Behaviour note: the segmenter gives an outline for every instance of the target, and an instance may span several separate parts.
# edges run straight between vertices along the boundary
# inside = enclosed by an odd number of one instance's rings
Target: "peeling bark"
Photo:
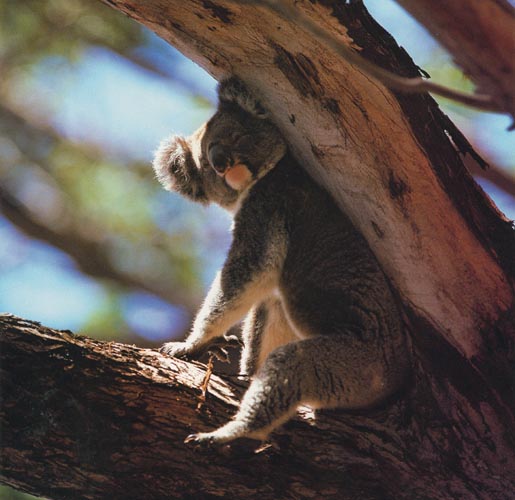
[[[318,182],[326,186],[366,239],[405,303],[428,321],[469,359],[484,348],[480,332],[511,307],[514,299],[512,280],[515,275],[515,238],[511,223],[503,218],[468,173],[460,156],[468,154],[480,160],[466,140],[428,95],[402,95],[390,91],[363,74],[293,23],[277,16],[265,8],[238,4],[231,1],[156,1],[109,0],[109,4],[150,28],[218,78],[228,74],[236,74],[258,95],[287,139],[296,158]],[[370,16],[361,2],[346,3],[326,0],[318,2],[297,2],[296,6],[362,55],[377,64],[405,76],[417,76],[420,72],[406,53]],[[405,185],[401,194],[391,186]]]

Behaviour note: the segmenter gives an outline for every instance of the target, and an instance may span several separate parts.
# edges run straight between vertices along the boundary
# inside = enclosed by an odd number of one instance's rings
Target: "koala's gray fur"
[[[154,169],[163,185],[201,203],[215,202],[234,212],[233,242],[223,267],[217,275],[195,320],[191,334],[184,342],[169,342],[161,350],[176,357],[194,353],[215,337],[222,335],[245,315],[241,371],[253,377],[234,420],[215,431],[193,435],[189,439],[201,442],[225,442],[239,437],[266,438],[270,431],[290,418],[300,404],[307,404],[315,408],[364,408],[376,404],[398,388],[406,373],[408,358],[398,310],[384,275],[367,244],[327,193],[312,180],[290,155],[278,130],[265,116],[263,108],[250,94],[241,81],[231,77],[219,86],[220,103],[216,114],[190,138],[173,137],[163,142],[155,156]],[[227,179],[234,165],[239,165],[238,190],[231,187]]]

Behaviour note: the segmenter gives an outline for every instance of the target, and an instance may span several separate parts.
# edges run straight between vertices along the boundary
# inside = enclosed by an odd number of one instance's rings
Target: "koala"
[[[221,82],[218,89],[219,105],[213,117],[188,138],[173,136],[163,141],[155,155],[153,166],[157,177],[164,187],[202,204],[216,203],[233,213],[233,240],[223,267],[217,274],[194,322],[190,335],[182,342],[168,342],[160,350],[170,356],[191,357],[243,318],[241,372],[252,379],[233,420],[213,431],[190,435],[186,440],[201,443],[223,443],[242,437],[265,440],[270,432],[292,417],[299,405],[321,408],[365,409],[378,404],[398,389],[405,377],[408,359],[399,310],[386,278],[367,243],[326,191],[312,180],[289,152],[285,141],[260,104],[239,79],[233,77]]]

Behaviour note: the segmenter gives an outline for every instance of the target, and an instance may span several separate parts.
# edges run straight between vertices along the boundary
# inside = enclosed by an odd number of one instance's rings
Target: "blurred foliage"
[[[78,61],[84,50],[90,45],[99,45],[121,53],[127,53],[145,42],[145,34],[141,26],[98,2],[75,0],[3,0],[0,4],[0,66],[3,75],[10,74],[15,70],[30,68],[42,59],[51,56],[60,56],[70,62]]]
[[[81,333],[143,345],[157,345],[166,337],[183,335],[202,296],[199,226],[193,223],[191,212],[199,209],[166,195],[155,179],[148,162],[118,157],[91,142],[75,142],[54,127],[53,112],[60,105],[59,96],[40,92],[40,80],[50,71],[55,79],[80,66],[83,58],[92,47],[110,51],[139,70],[158,78],[166,77],[166,71],[154,63],[156,49],[147,30],[96,0],[0,0],[0,213],[22,232],[70,255],[80,270],[99,282],[103,290],[101,303],[82,322]],[[158,305],[168,315],[156,326],[162,338],[142,337],[139,329],[146,320],[145,311],[149,301],[139,309],[132,297],[135,291],[159,298]],[[33,497],[0,485],[0,498],[19,500]],[[197,92],[188,97],[194,105],[206,107],[208,101]],[[20,252],[13,265],[31,257]],[[166,308],[166,303],[183,305],[182,309]],[[67,259],[56,259],[56,265],[67,266]],[[146,46],[151,57],[146,59],[141,52]],[[127,304],[133,307],[132,316],[127,313]],[[157,317],[155,311],[148,316],[149,321]]]
[[[37,497],[12,489],[7,486],[0,485],[0,499],[5,500],[29,500]]]
[[[199,222],[199,208],[165,193],[154,179],[148,160],[121,157],[86,135],[84,141],[71,140],[63,130],[56,128],[55,111],[61,105],[59,92],[48,92],[50,88],[78,69],[94,48],[114,54],[139,71],[158,79],[171,79],[189,92],[187,98],[191,109],[209,106],[209,101],[199,88],[198,82],[172,62],[175,56],[166,53],[144,27],[97,1],[79,0],[0,0],[0,169],[0,208],[5,218],[30,237],[41,240],[71,256],[79,270],[101,283],[104,291],[102,305],[81,323],[81,332],[112,339],[115,331],[124,332],[131,338],[138,338],[123,309],[124,297],[135,291],[143,291],[171,304],[181,304],[190,318],[201,299],[206,264],[222,252],[218,247],[227,242],[226,223],[205,225]],[[449,57],[435,47],[420,63],[435,80],[470,92],[473,86],[452,63]],[[175,325],[165,323],[162,327],[177,335],[184,331],[183,322],[177,320]],[[455,106],[465,116],[474,114],[462,107]]]
[[[43,67],[55,75],[64,74],[81,63],[83,57],[91,47],[101,47],[128,61],[137,68],[160,79],[167,73],[154,62],[156,50],[147,30],[99,2],[78,0],[2,0],[0,4],[0,204],[4,217],[31,237],[39,239],[71,255],[80,270],[100,281],[106,290],[102,307],[85,320],[81,332],[112,339],[115,332],[125,332],[131,339],[138,338],[125,319],[120,300],[132,290],[143,290],[167,302],[185,305],[187,315],[191,316],[202,295],[199,260],[201,256],[194,225],[185,224],[193,207],[164,196],[147,161],[121,159],[97,145],[72,141],[54,127],[52,116],[54,106],[59,106],[59,95],[51,103],[46,94],[38,92]],[[189,98],[198,105],[206,106],[206,99],[197,93]],[[185,329],[182,320],[180,332],[168,324],[171,334],[180,335]],[[145,47],[150,47],[148,60],[140,54]]]

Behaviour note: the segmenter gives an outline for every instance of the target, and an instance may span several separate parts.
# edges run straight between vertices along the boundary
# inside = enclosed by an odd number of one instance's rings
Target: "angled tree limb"
[[[298,9],[283,1],[263,0],[233,0],[233,3],[247,4],[266,7],[282,16],[286,19],[294,22],[303,27],[319,40],[346,60],[378,80],[390,89],[408,93],[422,93],[429,92],[484,111],[500,112],[507,111],[497,105],[489,95],[468,94],[419,77],[408,78],[400,76],[380,67],[364,58],[333,36],[321,26],[315,23]]]
[[[148,1],[143,4],[132,0],[111,0],[105,2],[148,26],[217,77],[232,73],[243,79],[262,101],[287,139],[295,156],[314,178],[328,189],[367,240],[405,302],[444,333],[447,339],[468,357],[473,357],[484,345],[479,331],[511,306],[514,299],[512,279],[515,275],[515,236],[511,223],[503,219],[468,173],[459,154],[474,153],[467,141],[430,98],[424,95],[394,94],[326,47],[296,23],[280,18],[267,8],[225,1],[211,2]],[[347,4],[335,1],[297,2],[295,6],[351,46],[358,45],[366,58],[406,76],[416,76],[418,71],[409,58],[368,14],[360,1]]]
[[[515,199],[515,175],[503,168],[491,163],[487,169],[483,169],[478,166],[476,162],[471,161],[466,163],[472,174],[476,177],[482,178],[486,180]]]
[[[515,35],[515,8],[506,0],[466,0],[458,2],[450,2],[439,0],[397,0],[397,2],[418,20],[452,55],[454,60],[476,84],[479,92],[488,93],[499,107],[515,118]]]

